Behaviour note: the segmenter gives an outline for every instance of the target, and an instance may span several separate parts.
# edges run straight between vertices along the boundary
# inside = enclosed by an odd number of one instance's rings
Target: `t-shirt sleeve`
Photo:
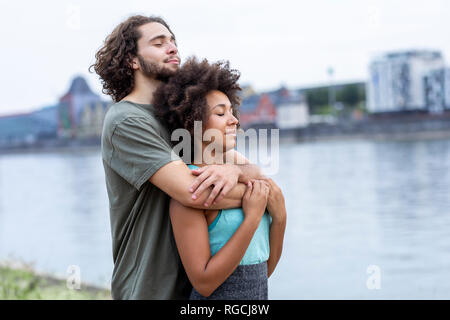
[[[149,119],[142,117],[130,117],[117,124],[111,136],[111,143],[112,151],[110,163],[111,168],[119,175],[132,185],[139,190],[146,181],[160,168],[171,161],[180,160],[180,158],[173,152],[171,147],[155,128],[154,123]]]

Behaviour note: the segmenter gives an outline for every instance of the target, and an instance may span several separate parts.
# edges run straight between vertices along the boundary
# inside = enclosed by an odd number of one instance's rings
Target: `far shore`
[[[408,141],[431,140],[435,140],[446,139],[450,138],[450,131],[431,131],[408,133],[391,133],[385,134],[381,133],[373,134],[351,134],[329,135],[320,136],[320,135],[308,137],[280,138],[280,141],[284,142],[298,142],[302,143],[307,142],[335,141],[350,141],[354,140],[371,141]]]
[[[427,131],[400,133],[377,133],[369,134],[365,133],[357,134],[330,134],[305,136],[287,135],[280,135],[280,144],[293,143],[309,143],[331,141],[329,142],[349,141],[353,141],[357,140],[362,141],[408,141],[450,139],[450,130],[441,130],[439,131]],[[100,144],[90,144],[84,145],[82,143],[74,145],[44,146],[34,146],[6,149],[0,149],[0,156],[12,154],[25,154],[48,153],[74,153],[100,151]]]

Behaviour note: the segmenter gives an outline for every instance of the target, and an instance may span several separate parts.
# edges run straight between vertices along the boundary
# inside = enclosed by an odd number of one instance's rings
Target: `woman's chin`
[[[232,136],[227,136],[226,143],[226,147],[227,151],[236,147],[236,136],[230,135]]]
[[[236,143],[234,142],[232,143],[227,143],[225,147],[224,148],[224,152],[230,151],[231,150],[235,148],[236,147]]]

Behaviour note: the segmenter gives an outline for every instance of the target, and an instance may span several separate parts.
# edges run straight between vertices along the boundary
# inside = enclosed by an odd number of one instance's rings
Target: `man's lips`
[[[177,59],[170,59],[172,60],[168,60],[167,63],[174,64],[179,64],[179,60]]]

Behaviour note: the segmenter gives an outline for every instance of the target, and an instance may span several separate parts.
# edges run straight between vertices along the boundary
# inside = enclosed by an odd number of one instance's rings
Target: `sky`
[[[193,55],[213,61],[229,59],[231,67],[241,72],[241,85],[249,84],[257,91],[276,89],[283,85],[293,89],[297,88],[355,81],[365,81],[368,77],[368,65],[374,56],[391,51],[415,49],[441,50],[448,66],[450,62],[450,0],[329,0],[301,1],[232,0],[222,1],[203,0],[179,1],[130,0],[117,2],[103,0],[59,1],[44,0],[36,1],[10,1],[0,0],[0,22],[1,50],[0,69],[3,75],[0,79],[2,98],[0,102],[0,115],[28,112],[42,107],[56,104],[61,96],[66,93],[72,79],[78,75],[83,75],[94,92],[101,94],[101,85],[97,75],[88,72],[88,68],[94,61],[95,54],[114,27],[132,14],[161,15],[168,23],[176,36],[181,59]],[[334,73],[331,77],[327,71],[329,67],[333,67]]]

